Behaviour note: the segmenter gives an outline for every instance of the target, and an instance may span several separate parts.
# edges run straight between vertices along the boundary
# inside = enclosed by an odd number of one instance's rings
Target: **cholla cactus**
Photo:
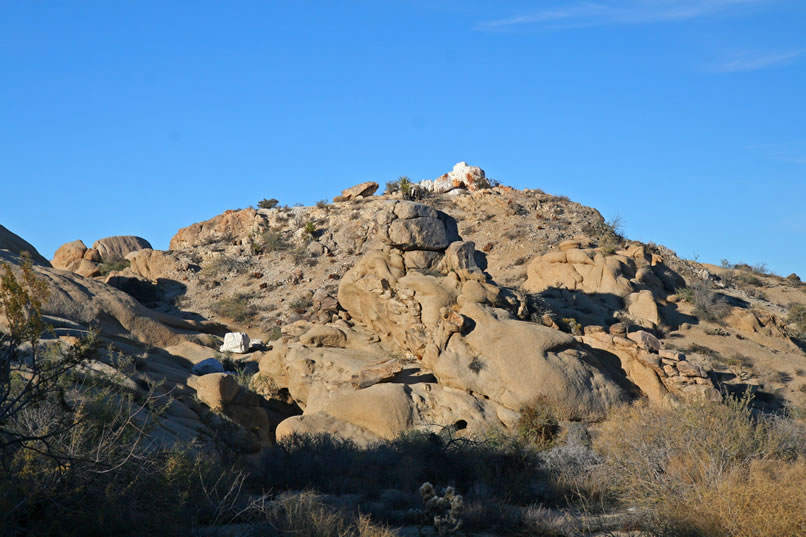
[[[461,516],[463,509],[463,500],[461,495],[456,494],[453,487],[443,488],[441,496],[437,494],[435,487],[430,483],[426,482],[420,488],[420,492],[424,505],[424,509],[416,511],[419,524],[418,529],[427,524],[432,524],[440,537],[452,534],[459,530],[462,524]]]

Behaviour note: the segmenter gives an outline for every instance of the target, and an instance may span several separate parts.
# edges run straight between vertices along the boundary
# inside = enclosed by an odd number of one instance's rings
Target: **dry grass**
[[[385,527],[373,523],[369,517],[362,515],[351,517],[328,505],[320,495],[310,491],[298,493],[287,493],[268,503],[262,499],[251,506],[251,511],[268,522],[273,530],[270,535],[301,537],[395,537],[397,533]]]
[[[613,495],[626,506],[637,508],[644,516],[644,526],[665,535],[731,536],[780,535],[803,535],[803,499],[795,484],[779,487],[775,484],[804,473],[804,461],[798,458],[806,454],[806,434],[801,426],[784,418],[755,417],[751,412],[748,397],[740,400],[728,399],[726,404],[701,403],[665,409],[639,405],[616,411],[604,424],[595,445],[605,460],[601,470],[606,473]],[[780,506],[774,510],[778,532],[758,533],[760,510],[747,498],[758,498],[765,493],[764,504]]]
[[[803,483],[806,483],[806,460],[801,459],[794,462],[766,461],[753,461],[748,468],[733,474],[708,495],[700,508],[704,517],[714,519],[731,537],[794,537],[806,535],[806,493],[803,489]]]

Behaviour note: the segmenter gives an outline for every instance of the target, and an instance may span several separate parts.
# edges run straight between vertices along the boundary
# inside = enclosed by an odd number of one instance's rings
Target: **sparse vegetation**
[[[99,273],[103,276],[105,276],[111,273],[124,270],[130,266],[130,261],[126,259],[120,259],[114,260],[106,261],[100,264],[98,268]]]
[[[304,313],[308,310],[313,306],[313,302],[311,296],[300,296],[294,300],[289,303],[289,308],[298,313]]]
[[[317,232],[317,228],[314,222],[312,221],[307,221],[304,226],[303,229],[304,234],[309,237],[313,237],[315,236]]]
[[[794,326],[799,338],[806,338],[806,304],[791,304],[787,317],[787,322]]]
[[[803,428],[785,418],[754,416],[750,407],[751,397],[728,398],[725,403],[696,403],[673,408],[664,408],[636,405],[613,413],[604,424],[595,445],[605,460],[600,468],[613,495],[624,505],[639,509],[641,526],[650,532],[662,529],[673,535],[715,536],[720,535],[798,535],[806,517],[806,497],[785,486],[775,491],[775,483],[783,484],[782,477],[793,477],[803,472],[806,441]],[[777,505],[783,508],[763,514],[763,518],[778,531],[757,533],[761,506]],[[761,469],[777,468],[776,472],[765,476]],[[769,493],[763,501],[756,493]],[[747,486],[755,483],[754,491]]]
[[[281,232],[277,231],[266,231],[260,238],[256,245],[257,253],[267,253],[287,250],[290,246]]]
[[[262,209],[271,209],[277,207],[278,203],[280,202],[276,199],[265,199],[265,198],[259,202],[258,203],[258,207]]]
[[[602,219],[586,227],[585,232],[596,240],[604,255],[612,255],[624,244],[623,227],[622,218],[618,215],[608,220]]]
[[[257,309],[254,305],[250,303],[251,295],[240,293],[219,300],[213,305],[213,309],[216,314],[239,323],[246,323],[252,321],[257,313]]]
[[[721,324],[732,308],[726,297],[709,289],[704,284],[696,283],[694,285],[677,290],[677,296],[682,299],[694,305],[694,313],[701,319],[712,322]]]
[[[519,437],[542,449],[550,447],[557,437],[559,433],[560,427],[552,407],[547,398],[543,397],[539,397],[529,405],[521,409],[517,427]]]
[[[231,256],[221,255],[205,262],[202,266],[201,273],[206,276],[213,277],[226,274],[243,274],[248,271],[250,266],[249,262]]]
[[[45,350],[39,339],[46,329],[40,308],[48,293],[47,285],[35,275],[29,259],[23,259],[20,281],[8,265],[0,267],[0,309],[10,332],[0,334],[0,455],[3,470],[0,474],[0,526],[6,536],[181,534],[197,523],[216,523],[216,516],[228,510],[226,502],[212,504],[211,500],[228,496],[221,488],[237,492],[244,476],[236,471],[225,477],[216,466],[186,450],[159,450],[143,438],[152,429],[166,402],[151,389],[141,392],[117,385],[116,378],[91,375],[92,370],[80,367],[96,354],[95,335],[69,346],[51,345]],[[125,368],[129,362],[118,357],[113,364]]]

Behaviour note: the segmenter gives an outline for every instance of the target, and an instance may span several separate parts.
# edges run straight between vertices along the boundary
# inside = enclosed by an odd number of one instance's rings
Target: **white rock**
[[[418,183],[419,187],[428,192],[433,192],[434,190],[434,181],[432,180],[423,180]]]
[[[443,175],[433,181],[432,186],[432,193],[443,193],[448,192],[454,189],[455,187],[452,181],[448,175]]]
[[[221,362],[214,358],[208,358],[196,364],[192,368],[192,374],[199,376],[215,373],[224,373],[224,368]]]
[[[447,174],[452,185],[459,185],[472,191],[476,190],[479,186],[478,183],[486,178],[485,172],[480,167],[470,166],[465,162],[460,162],[455,165],[452,171]]]
[[[247,333],[237,332],[235,333],[227,333],[224,338],[224,343],[220,348],[220,352],[246,353],[250,346],[250,341]]]

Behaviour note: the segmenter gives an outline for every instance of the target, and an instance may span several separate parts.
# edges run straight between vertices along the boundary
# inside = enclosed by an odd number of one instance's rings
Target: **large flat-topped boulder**
[[[377,190],[379,186],[377,182],[368,181],[343,190],[341,195],[334,198],[334,202],[348,201],[373,195]]]
[[[50,266],[50,263],[37,251],[35,247],[0,224],[0,250],[7,250],[18,255],[25,251],[29,253],[33,263],[45,266]]]
[[[95,241],[93,248],[97,251],[104,262],[118,261],[123,259],[132,252],[148,248],[152,248],[151,244],[145,239],[135,236],[112,236]]]

